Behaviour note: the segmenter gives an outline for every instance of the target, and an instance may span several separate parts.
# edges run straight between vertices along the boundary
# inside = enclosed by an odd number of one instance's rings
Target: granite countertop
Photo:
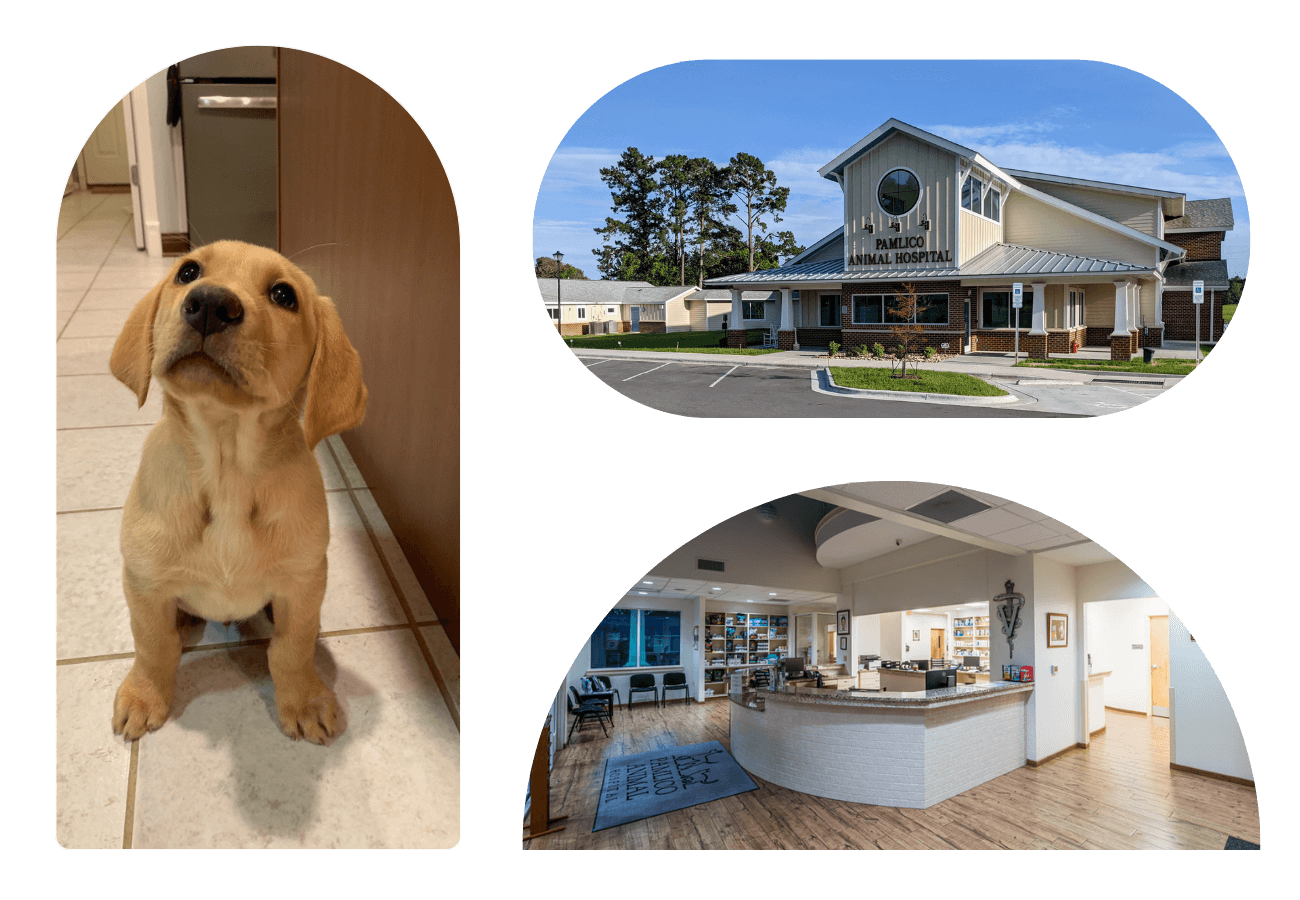
[[[991,681],[987,683],[965,684],[916,692],[880,691],[856,691],[788,685],[781,691],[760,687],[754,692],[758,698],[799,703],[882,708],[930,708],[980,700],[993,695],[1028,692],[1033,690],[1034,683]]]

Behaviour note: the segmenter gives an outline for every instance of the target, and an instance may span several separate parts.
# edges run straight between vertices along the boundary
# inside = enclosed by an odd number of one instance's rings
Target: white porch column
[[[1141,320],[1140,313],[1140,286],[1137,282],[1129,284],[1130,298],[1129,324],[1130,330],[1139,329]]]
[[[1046,288],[1046,282],[1032,282],[1033,296],[1031,327],[1029,334],[1046,334],[1045,298]]]
[[[1156,285],[1155,318],[1156,318],[1155,327],[1161,328],[1161,342],[1160,346],[1164,346],[1165,328],[1163,320],[1163,292],[1164,288],[1163,281],[1157,281]]]
[[[732,297],[731,312],[729,322],[729,330],[743,330],[741,290],[731,289],[731,299]]]
[[[780,343],[780,332],[790,332],[790,347],[795,350],[800,349],[800,344],[797,340],[798,335],[794,329],[794,313],[790,312],[794,305],[792,297],[794,291],[793,287],[781,287],[781,326],[777,331],[776,342]]]
[[[1111,336],[1127,336],[1129,332],[1128,311],[1129,302],[1128,295],[1128,282],[1124,280],[1117,280],[1113,282],[1115,286],[1115,300],[1114,329]]]

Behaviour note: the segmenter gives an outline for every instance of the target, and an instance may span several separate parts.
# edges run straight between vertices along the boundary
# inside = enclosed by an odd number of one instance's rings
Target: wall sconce
[[[928,231],[931,227],[931,223],[929,219],[924,219],[920,221],[921,227]]]
[[[897,232],[901,232],[901,225],[898,220],[894,220],[890,222],[889,227],[893,230]]]
[[[874,234],[874,223],[866,223],[866,233],[870,234]]]

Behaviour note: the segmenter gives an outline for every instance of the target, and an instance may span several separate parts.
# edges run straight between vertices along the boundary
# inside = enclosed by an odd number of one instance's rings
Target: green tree
[[[606,217],[604,227],[593,229],[602,237],[603,245],[591,251],[597,256],[597,266],[603,276],[623,280],[650,280],[644,276],[657,267],[656,258],[664,254],[663,240],[666,226],[664,197],[656,179],[655,157],[643,155],[636,147],[628,147],[615,165],[600,169],[600,178],[611,189],[614,217]]]
[[[691,168],[695,161],[682,154],[665,156],[657,165],[658,186],[664,201],[664,210],[667,230],[671,240],[672,257],[677,267],[677,285],[684,285],[687,233],[691,225]]]
[[[1229,285],[1228,298],[1226,302],[1234,304],[1238,303],[1244,288],[1245,278],[1241,276],[1235,276],[1229,279]]]
[[[554,258],[543,256],[535,259],[535,273],[537,277],[552,278],[556,277],[557,264]],[[579,269],[566,263],[561,265],[559,279],[588,280],[584,273]]]
[[[741,152],[732,158],[727,168],[728,181],[732,190],[731,198],[737,207],[738,217],[744,229],[749,252],[748,271],[756,271],[755,249],[755,229],[766,233],[769,219],[773,224],[782,221],[779,213],[785,211],[789,194],[789,188],[776,186],[776,175],[755,156]]]
[[[719,248],[726,243],[727,218],[736,212],[736,206],[730,200],[730,189],[725,168],[720,168],[708,158],[691,159],[687,174],[690,187],[689,203],[696,248],[695,275],[693,279],[702,290],[704,279],[709,275],[730,273],[717,273],[712,270],[720,253]]]

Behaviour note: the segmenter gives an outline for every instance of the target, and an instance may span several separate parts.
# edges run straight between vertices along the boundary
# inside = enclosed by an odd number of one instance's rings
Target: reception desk
[[[788,686],[781,690],[760,689],[730,696],[730,751],[743,768],[766,781],[800,792],[838,800],[906,808],[925,808],[1026,764],[1026,701],[1034,684],[998,682],[955,686],[916,692],[867,692]]]

